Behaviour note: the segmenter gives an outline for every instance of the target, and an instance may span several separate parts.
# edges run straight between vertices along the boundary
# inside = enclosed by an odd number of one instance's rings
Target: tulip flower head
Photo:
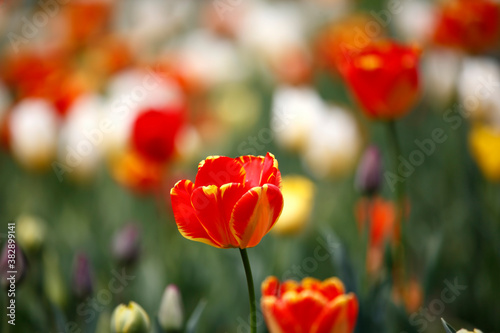
[[[243,249],[256,246],[275,224],[283,208],[283,197],[281,191],[281,175],[278,169],[278,161],[269,153],[265,156],[243,156],[236,158],[217,156],[209,157],[199,164],[195,182],[188,180],[181,180],[171,189],[171,198],[174,215],[180,233],[186,238],[208,244],[220,248],[238,248]]]
[[[358,52],[352,52],[344,63],[341,71],[346,83],[366,114],[371,118],[388,120],[398,118],[406,114],[417,100],[419,93],[419,76],[418,72],[419,52],[416,48],[401,45],[389,40],[385,40],[371,43]]]
[[[489,0],[455,0],[446,2],[441,7],[434,33],[434,41],[438,44],[474,53],[480,53],[492,48],[497,45],[500,39],[500,3]]]
[[[364,153],[358,167],[356,174],[355,182],[355,186],[358,190],[364,194],[371,195],[375,194],[379,190],[381,186],[382,178],[382,158],[380,150],[377,146],[372,145],[367,148]]]
[[[167,331],[170,330],[178,330],[182,329],[184,318],[182,300],[180,292],[176,285],[168,285],[163,294],[159,310],[158,316],[158,320],[162,328]]]
[[[184,110],[177,108],[169,108],[164,110],[156,109],[149,109],[139,114],[134,123],[132,133],[132,143],[137,152],[145,158],[160,163],[164,163],[170,158],[174,151],[176,137],[183,124],[184,118]]]
[[[320,281],[313,278],[304,278],[301,283],[290,280],[280,283],[276,277],[269,277],[262,284],[262,293],[261,306],[268,329],[272,333],[351,333],[354,329],[358,313],[358,302],[356,297],[353,293],[345,294],[343,283],[337,278],[330,278],[324,281]]]
[[[145,311],[141,306],[136,303],[132,301],[127,305],[121,304],[114,309],[111,319],[111,333],[145,333],[149,332],[150,328],[150,321],[149,317]]]
[[[474,125],[469,134],[469,144],[472,155],[486,179],[495,182],[500,182],[500,129],[492,126],[484,125]]]

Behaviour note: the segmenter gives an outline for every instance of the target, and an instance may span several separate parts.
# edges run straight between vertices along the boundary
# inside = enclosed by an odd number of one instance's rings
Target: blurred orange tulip
[[[418,65],[420,51],[413,47],[404,46],[389,40],[385,40],[372,43],[358,52],[349,53],[347,60],[343,62],[341,72],[348,86],[366,114],[370,117],[387,120],[398,118],[409,112],[419,95],[419,80]]]
[[[242,249],[256,246],[275,224],[283,208],[283,197],[281,191],[281,175],[278,169],[278,163],[272,154],[268,153],[265,157],[261,156],[242,156],[237,158],[221,157],[209,157],[199,164],[196,179],[194,183],[189,180],[180,180],[171,191],[171,198],[174,215],[179,231],[185,238],[205,243],[220,248],[238,248]]]
[[[290,280],[281,283],[275,276],[267,278],[262,284],[262,292],[261,307],[270,333],[348,333],[353,332],[356,323],[358,312],[358,302],[356,297],[353,293],[345,294],[343,283],[335,277],[322,281],[310,277],[303,279],[300,283]]]
[[[497,45],[500,39],[500,3],[489,0],[457,0],[446,2],[441,8],[434,34],[434,38],[435,42],[442,45],[460,49],[473,53],[480,53],[492,48]]]

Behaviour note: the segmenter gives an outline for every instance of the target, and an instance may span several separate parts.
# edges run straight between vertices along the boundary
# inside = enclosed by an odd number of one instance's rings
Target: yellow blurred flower
[[[474,125],[469,134],[469,141],[471,152],[479,167],[484,174],[486,178],[492,181],[500,181],[500,130],[484,125]]]
[[[46,229],[45,222],[40,218],[35,216],[29,215],[21,215],[17,220],[17,237],[19,242],[28,253],[33,253],[40,249],[44,242],[46,233]]]
[[[474,329],[474,331],[468,331],[464,329],[460,329],[462,330],[457,331],[457,333],[481,333],[483,332],[477,329]]]
[[[150,327],[150,320],[147,314],[142,307],[135,302],[131,301],[128,305],[121,304],[114,309],[111,319],[111,331],[114,333],[144,333],[149,331]]]
[[[271,231],[277,234],[285,235],[298,234],[307,224],[311,214],[315,191],[315,185],[311,180],[305,177],[297,175],[289,175],[282,178],[282,192],[285,204],[281,215]]]

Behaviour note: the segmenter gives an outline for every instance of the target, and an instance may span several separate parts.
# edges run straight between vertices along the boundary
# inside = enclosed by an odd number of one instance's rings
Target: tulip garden
[[[496,0],[140,0],[0,0],[0,306],[1,333],[345,333],[500,332],[500,2]]]

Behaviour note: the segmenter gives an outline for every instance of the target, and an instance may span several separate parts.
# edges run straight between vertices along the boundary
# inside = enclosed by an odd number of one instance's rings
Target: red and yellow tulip
[[[343,64],[341,71],[346,83],[366,114],[372,118],[387,120],[398,118],[406,114],[417,100],[419,93],[419,82],[418,65],[420,51],[413,47],[401,45],[389,40],[384,40],[373,42],[358,52],[352,52]]]
[[[334,277],[323,281],[308,277],[299,282],[288,280],[282,283],[277,278],[273,276],[267,278],[262,285],[262,293],[261,306],[268,329],[272,333],[348,333],[353,332],[356,323],[358,312],[358,302],[356,297],[353,293],[345,294],[344,285],[339,279]]]
[[[186,238],[208,244],[220,248],[238,248],[242,249],[256,246],[275,224],[283,208],[283,197],[281,191],[281,175],[278,169],[278,161],[269,153],[265,156],[243,156],[236,158],[217,156],[209,157],[199,164],[195,182],[188,180],[181,180],[171,189],[171,200],[176,223],[181,234]]]

